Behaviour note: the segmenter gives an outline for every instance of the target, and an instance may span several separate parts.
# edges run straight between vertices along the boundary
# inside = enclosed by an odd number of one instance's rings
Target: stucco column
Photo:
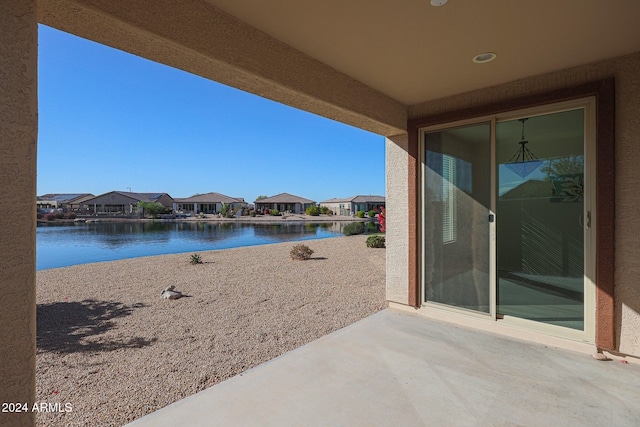
[[[36,0],[1,0],[0,5],[0,213],[0,272],[0,305],[0,402],[24,402],[32,405],[35,399],[35,344],[36,340],[35,279],[36,175],[37,101],[37,69],[38,35],[36,11]],[[26,413],[17,414],[0,412],[0,425],[22,426],[35,424],[34,414]]]
[[[408,165],[409,159],[407,134],[386,138],[386,257],[386,300],[402,304],[409,304],[408,286],[409,282],[408,270],[409,242],[409,212]],[[357,210],[357,206],[351,205],[353,215]]]

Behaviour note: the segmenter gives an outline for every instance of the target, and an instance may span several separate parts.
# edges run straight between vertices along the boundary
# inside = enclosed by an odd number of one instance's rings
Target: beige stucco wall
[[[319,206],[328,208],[335,214],[339,215],[340,213],[340,205],[342,204],[343,206],[343,211],[345,207],[346,208],[350,207],[350,203],[346,202],[345,203],[319,203]]]
[[[36,180],[37,96],[37,25],[35,0],[1,0],[0,5],[0,210],[3,214],[0,219],[0,289],[2,299],[0,311],[0,402],[35,402],[35,216]],[[0,412],[0,425],[31,425],[34,420],[34,414],[12,414]],[[17,211],[20,215],[8,215]]]
[[[409,156],[408,151],[408,138],[406,134],[399,136],[391,137],[386,139],[386,223],[386,300],[403,304],[408,304],[408,282],[409,278],[408,261],[408,173]]]
[[[637,217],[640,210],[640,167],[640,94],[640,52],[606,61],[521,80],[500,86],[409,107],[409,117],[414,118],[485,105],[491,103],[542,93],[611,77],[615,77],[616,175],[616,238],[615,283],[617,338],[620,352],[640,357],[640,282],[637,275],[640,270],[640,222]],[[387,192],[400,192],[397,188],[388,188]]]

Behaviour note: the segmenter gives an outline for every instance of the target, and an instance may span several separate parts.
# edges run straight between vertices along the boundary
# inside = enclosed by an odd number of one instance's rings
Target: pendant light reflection
[[[529,143],[525,138],[525,123],[529,118],[518,119],[522,124],[522,134],[520,143],[520,147],[505,166],[523,179],[532,173],[541,166],[543,162],[536,157],[525,145]]]

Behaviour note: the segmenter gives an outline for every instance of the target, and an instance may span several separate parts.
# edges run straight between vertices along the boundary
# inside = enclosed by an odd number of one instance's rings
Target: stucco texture
[[[0,225],[0,287],[2,298],[2,307],[0,311],[0,402],[24,402],[33,403],[35,396],[35,207],[36,177],[37,99],[37,25],[35,0],[3,0],[0,4],[0,101],[0,187],[2,195],[0,199],[0,210],[3,214]],[[34,421],[33,414],[20,414],[0,412],[0,425],[31,425]],[[20,215],[9,215],[18,211]]]
[[[408,254],[408,234],[409,230],[408,221],[408,164],[409,160],[408,147],[408,139],[406,135],[386,139],[386,226],[386,244],[387,248],[386,267],[386,300],[403,304],[409,304],[408,283],[409,279]]]
[[[409,119],[418,118],[530,96],[613,77],[615,81],[615,184],[616,188],[615,201],[615,262],[615,292],[616,339],[618,350],[622,353],[640,357],[640,286],[637,275],[640,270],[640,224],[637,213],[640,209],[640,194],[638,188],[640,181],[640,152],[638,148],[640,141],[640,52],[605,61],[520,80],[503,85],[409,107]]]

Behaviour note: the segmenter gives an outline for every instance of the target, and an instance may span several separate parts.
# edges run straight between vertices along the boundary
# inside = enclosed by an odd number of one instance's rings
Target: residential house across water
[[[88,212],[98,215],[121,215],[126,216],[133,215],[136,211],[135,209],[140,202],[156,202],[161,204],[167,208],[172,210],[174,200],[168,193],[140,193],[117,191],[112,191],[87,200],[83,204],[86,208]]]
[[[174,212],[189,213],[195,215],[199,213],[213,214],[221,212],[223,205],[228,204],[234,211],[240,208],[244,208],[248,207],[248,203],[245,202],[243,198],[235,198],[214,192],[196,195],[186,198],[178,198],[174,199],[173,208]]]
[[[56,210],[60,209],[64,212],[71,212],[79,210],[82,204],[87,200],[96,197],[92,194],[88,193],[75,193],[73,194],[47,194],[37,197],[36,202],[37,208],[39,211],[44,210]]]
[[[367,212],[371,210],[378,210],[382,207],[385,207],[385,196],[369,195],[359,195],[348,198],[341,199],[337,198],[327,200],[320,202],[320,206],[326,207],[333,211],[337,215],[342,215],[347,216],[354,215],[359,211]]]
[[[307,208],[316,205],[315,201],[286,193],[282,193],[277,195],[254,201],[256,210],[277,210],[281,212],[289,212],[298,214],[305,213]]]

